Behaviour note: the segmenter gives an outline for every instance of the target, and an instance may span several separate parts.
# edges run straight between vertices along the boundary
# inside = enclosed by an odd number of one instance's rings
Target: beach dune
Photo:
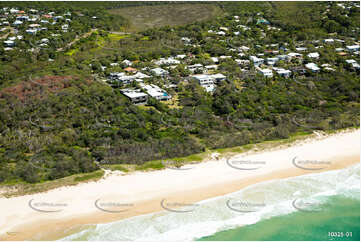
[[[111,175],[99,181],[80,184],[75,186],[58,188],[44,193],[8,198],[0,198],[0,240],[54,240],[79,231],[90,224],[110,222],[133,216],[169,209],[184,209],[176,206],[182,204],[191,204],[209,198],[237,191],[249,185],[268,180],[285,178],[294,176],[343,168],[359,162],[360,158],[360,130],[350,130],[307,140],[289,147],[276,148],[266,151],[244,153],[227,158],[214,159],[198,164],[185,166],[178,169],[168,169],[149,172],[137,172],[127,175]]]

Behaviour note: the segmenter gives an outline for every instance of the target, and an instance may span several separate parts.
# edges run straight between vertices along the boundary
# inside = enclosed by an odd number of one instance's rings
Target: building
[[[276,58],[268,58],[266,59],[267,65],[275,65],[278,61],[280,59]]]
[[[198,70],[199,71],[203,71],[203,65],[201,64],[193,64],[195,65],[191,65],[187,66],[187,69],[193,73]]]
[[[265,69],[257,68],[258,73],[263,75],[265,77],[269,78],[273,77],[273,73],[271,69]]]
[[[254,66],[258,66],[264,63],[264,59],[256,57],[257,56],[250,56],[250,60],[253,62]]]
[[[165,58],[161,58],[157,61],[155,61],[155,64],[158,65],[167,65],[180,64],[180,61],[175,59],[171,57],[166,59]]]
[[[360,50],[360,46],[358,45],[354,45],[350,46],[346,46],[346,49],[351,52],[355,52]]]
[[[155,74],[157,76],[165,76],[169,74],[169,72],[163,69],[158,67],[158,68],[151,69],[151,72]]]
[[[131,102],[135,104],[140,103],[145,103],[148,99],[148,95],[145,93],[141,92],[141,90],[137,89],[122,89],[121,91],[123,95],[124,95],[128,98],[129,98]]]
[[[3,42],[5,47],[14,47],[15,46],[15,42],[12,40],[7,40]]]
[[[274,67],[273,69],[279,76],[287,78],[290,77],[292,72],[289,70],[287,70],[283,68],[278,68]]]
[[[170,95],[164,90],[157,86],[153,84],[149,84],[149,85],[141,83],[140,82],[140,86],[144,89],[145,89],[146,93],[153,98],[154,98],[160,101],[166,101],[170,99],[171,99],[171,95]]]
[[[310,58],[313,58],[318,59],[319,57],[319,53],[315,52],[311,52],[313,53],[309,53],[307,56]]]
[[[226,80],[226,76],[222,75],[224,74],[219,73],[217,74],[211,75],[211,79],[212,77],[214,81],[216,83],[222,82],[220,81]]]
[[[196,80],[199,84],[201,86],[206,89],[207,92],[211,92],[214,91],[215,88],[214,81],[213,77],[211,75],[201,74],[197,74],[199,75],[194,75],[193,74],[192,79]]]
[[[312,63],[307,63],[305,66],[305,67],[313,72],[317,72],[321,69],[316,65],[318,64]]]

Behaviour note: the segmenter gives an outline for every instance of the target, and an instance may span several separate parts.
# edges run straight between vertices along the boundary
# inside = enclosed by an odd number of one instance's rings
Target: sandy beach
[[[274,179],[279,179],[313,173],[345,168],[360,161],[360,130],[351,130],[307,140],[289,147],[277,148],[266,151],[244,153],[228,158],[213,159],[199,164],[185,166],[180,169],[170,169],[148,172],[137,172],[127,175],[111,175],[99,181],[80,184],[75,186],[58,188],[44,193],[8,198],[0,198],[0,240],[51,240],[58,239],[78,231],[87,226],[97,223],[105,223],[143,214],[159,211],[166,209],[163,204],[178,203],[188,204],[233,192],[253,184]]]

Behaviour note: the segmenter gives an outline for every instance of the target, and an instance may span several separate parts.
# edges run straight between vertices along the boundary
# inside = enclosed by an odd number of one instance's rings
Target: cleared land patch
[[[223,14],[222,10],[217,6],[213,4],[169,4],[165,5],[147,6],[128,7],[116,9],[108,10],[112,14],[120,15],[130,20],[130,27],[125,31],[141,31],[149,28],[166,26],[167,25],[171,26],[182,25],[197,21],[203,21]]]

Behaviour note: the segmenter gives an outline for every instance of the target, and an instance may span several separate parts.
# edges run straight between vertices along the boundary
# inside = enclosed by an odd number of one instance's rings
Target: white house
[[[23,23],[23,22],[19,20],[15,20],[17,21],[13,21],[15,22],[12,24],[17,26],[18,25],[22,25]]]
[[[319,57],[319,53],[315,52],[311,52],[313,53],[309,53],[307,56],[310,58],[313,58],[318,59]]]
[[[360,50],[360,46],[358,45],[354,45],[350,46],[346,46],[346,49],[351,52],[359,51]]]
[[[211,75],[200,74],[198,75],[193,75],[192,78],[193,79],[197,81],[202,87],[206,89],[207,92],[211,92],[215,90],[214,80]]]
[[[151,77],[147,75],[140,72],[138,72],[133,76],[140,79],[150,78]]]
[[[290,77],[290,76],[292,72],[289,70],[287,70],[283,68],[278,68],[274,67],[273,69],[279,76],[286,77],[286,78]]]
[[[25,31],[27,34],[31,34],[35,35],[37,33],[37,29],[28,29]]]
[[[289,59],[298,58],[302,58],[303,55],[299,53],[292,52],[287,54],[288,58]]]
[[[15,46],[15,42],[12,40],[7,40],[3,42],[4,44],[4,46],[9,47],[14,47]]]
[[[222,81],[226,79],[226,76],[222,75],[224,74],[218,73],[210,76],[212,77],[210,78],[213,78],[214,82],[218,82]]]
[[[263,64],[264,60],[264,59],[256,57],[257,56],[250,56],[250,61],[252,61],[255,66],[259,66],[259,65]]]
[[[334,43],[334,39],[324,39],[324,41],[322,42],[327,43]]]
[[[158,67],[158,68],[151,69],[151,73],[152,72],[157,76],[165,76],[169,74],[169,72],[163,69]]]
[[[275,65],[277,63],[279,59],[277,58],[267,58],[266,61],[268,65]]]
[[[124,95],[130,99],[132,103],[143,103],[147,101],[148,97],[148,95],[140,90],[138,89],[122,89],[121,91],[123,95]]]
[[[203,65],[201,64],[193,64],[195,65],[191,65],[187,66],[187,69],[193,73],[197,70],[201,70],[203,69]]]
[[[321,69],[316,65],[318,64],[312,63],[307,63],[305,66],[305,67],[313,72],[317,72]]]
[[[297,49],[295,50],[302,52],[307,50],[307,48],[305,47],[298,47],[294,49]]]
[[[186,55],[184,54],[180,55],[178,55],[174,58],[181,59],[185,59],[186,57]]]
[[[218,69],[218,65],[206,65],[205,68],[207,71],[213,70],[217,70]]]
[[[216,57],[211,57],[211,60],[215,63],[219,63],[219,59]]]
[[[153,84],[147,85],[142,83],[138,84],[144,89],[145,89],[148,95],[156,99],[161,101],[165,101],[171,99],[171,95],[170,95],[164,90],[157,86]]]
[[[273,73],[272,70],[268,69],[265,69],[257,68],[258,73],[262,74],[263,76],[268,78],[273,77]]]
[[[166,59],[165,58],[161,58],[157,61],[155,61],[155,64],[160,65],[165,65],[180,64],[180,61],[175,59],[171,57],[170,57]]]

